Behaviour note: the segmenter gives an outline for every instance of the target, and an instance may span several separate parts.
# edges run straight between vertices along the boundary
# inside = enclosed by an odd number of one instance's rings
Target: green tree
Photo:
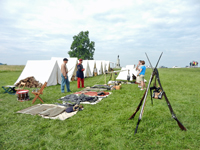
[[[95,49],[95,42],[91,41],[90,43],[89,35],[89,31],[84,31],[86,32],[81,31],[79,34],[74,36],[73,39],[74,40],[71,45],[70,49],[71,49],[68,53],[70,57],[77,57],[78,59],[82,58],[81,59],[89,60],[93,60],[93,57]]]

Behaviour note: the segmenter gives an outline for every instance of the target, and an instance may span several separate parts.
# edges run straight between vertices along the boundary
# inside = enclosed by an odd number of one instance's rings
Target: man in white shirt
[[[65,87],[66,84],[67,92],[71,92],[70,89],[70,84],[68,78],[68,70],[66,65],[68,61],[68,59],[66,58],[63,59],[63,64],[61,66],[61,79],[62,77],[61,86],[61,92],[64,93],[65,91],[64,87]]]

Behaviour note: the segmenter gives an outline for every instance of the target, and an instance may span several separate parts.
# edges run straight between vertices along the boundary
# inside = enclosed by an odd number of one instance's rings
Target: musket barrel
[[[139,117],[141,121],[143,113],[144,112],[144,108],[146,101],[146,100],[148,93],[149,87],[151,83],[153,76],[154,72],[152,72],[148,85],[146,91],[145,90],[145,95],[143,103]]]

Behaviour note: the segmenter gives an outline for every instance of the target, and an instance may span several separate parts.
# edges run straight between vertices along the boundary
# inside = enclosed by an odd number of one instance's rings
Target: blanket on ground
[[[74,102],[74,103],[79,105],[80,104],[89,104],[93,105],[98,103],[104,98],[105,98],[111,94],[111,92],[100,92],[102,93],[104,94],[102,95],[97,95],[99,92],[93,92],[89,91],[91,92],[85,91],[79,91],[81,92],[77,92],[73,94],[67,95],[64,97],[62,97],[58,100],[62,100],[64,105],[65,104],[68,102]]]
[[[69,113],[68,113],[64,111],[68,108],[67,107],[55,105],[53,104],[38,104],[33,106],[32,106],[22,110],[16,112],[16,113],[29,114],[34,115],[38,115],[44,118],[55,119],[64,120],[71,117],[77,113],[77,111]]]
[[[101,91],[105,94],[101,95],[98,95],[99,92],[91,91],[79,91],[81,92],[77,92],[73,94],[82,94],[90,96],[94,96],[101,97],[101,98],[109,96],[111,93],[112,92],[105,92]]]

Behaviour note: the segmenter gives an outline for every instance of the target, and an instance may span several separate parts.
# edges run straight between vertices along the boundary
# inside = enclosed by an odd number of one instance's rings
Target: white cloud
[[[181,54],[180,65],[184,66],[186,61],[184,56],[188,56],[188,51],[191,50],[190,58],[193,59],[197,58],[196,55],[199,55],[200,31],[200,22],[199,18],[200,10],[200,2],[193,0],[189,1],[185,0],[176,0],[172,1],[166,0],[116,0],[86,0],[80,1],[76,0],[72,1],[64,0],[60,0],[56,1],[52,0],[45,1],[37,0],[33,1],[21,0],[11,0],[7,1],[0,1],[0,46],[0,52],[8,55],[11,52],[20,52],[20,56],[19,62],[15,61],[13,63],[19,64],[27,62],[24,58],[30,59],[26,55],[42,53],[40,54],[45,58],[52,56],[66,55],[72,42],[72,37],[82,31],[90,31],[90,39],[95,42],[96,47],[95,58],[100,59],[108,59],[114,62],[118,54],[122,57],[121,60],[122,65],[133,63],[133,60],[137,62],[140,57],[145,57],[144,52],[153,53],[163,51],[166,56],[178,56]],[[176,65],[175,57],[169,62],[166,58],[163,65],[171,66]],[[0,58],[6,63],[6,57],[0,56]],[[32,55],[35,60],[38,55]]]

